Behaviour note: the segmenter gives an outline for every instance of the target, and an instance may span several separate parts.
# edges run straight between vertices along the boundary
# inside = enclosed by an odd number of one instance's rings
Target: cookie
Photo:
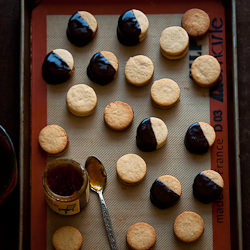
[[[143,222],[139,222],[131,226],[128,230],[126,235],[126,239],[129,249],[134,250],[148,250],[152,248],[155,245],[156,241],[156,234],[155,230],[152,226],[148,224]]]
[[[174,225],[174,232],[177,238],[182,241],[188,243],[194,242],[200,238],[204,231],[204,222],[200,215],[194,212],[190,211],[184,211],[183,213],[179,214],[175,220]]]
[[[116,130],[120,131],[125,129],[129,127],[132,123],[133,119],[134,116],[133,111],[129,104],[126,103],[121,101],[114,101],[116,102],[112,102],[105,107],[104,114],[104,120],[108,126],[114,130]]]
[[[39,134],[39,139],[38,137],[39,144],[44,151],[51,155],[58,155],[64,152],[67,148],[69,143],[67,134],[65,130],[61,127],[57,125],[53,124],[54,125],[48,125],[41,130]]]
[[[163,175],[165,176],[161,176],[155,180],[151,187],[150,192],[150,199],[153,204],[157,207],[161,209],[164,209],[170,207],[174,205],[179,201],[182,191],[180,182],[174,177],[170,175]]]
[[[190,153],[202,154],[206,153],[209,149],[214,143],[216,136],[214,128],[210,125],[204,122],[195,122],[197,123],[192,124],[188,129],[185,136],[184,143],[186,147]]]
[[[217,82],[220,76],[221,71],[221,67],[217,59],[214,57],[210,55],[204,55],[196,58],[193,62],[191,66],[191,74],[194,81],[201,87],[213,87]]]
[[[91,114],[95,109],[97,104],[97,97],[95,91],[90,86],[83,84],[79,84],[71,87],[68,91],[66,97],[66,103],[69,110],[74,115],[82,117],[83,116],[87,116]]]
[[[127,81],[133,85],[138,86],[142,86],[148,83],[151,78],[152,78],[154,71],[154,67],[153,63],[149,57],[142,55],[138,55],[136,56],[130,57],[125,66],[125,76]]]
[[[81,47],[87,44],[92,40],[96,33],[98,26],[97,22],[94,16],[90,13],[86,11],[78,11],[72,15],[68,22],[67,30],[66,33],[69,41],[75,45]]]
[[[116,169],[117,175],[119,179],[122,183],[130,185],[135,184],[137,184],[143,180],[146,174],[146,170],[147,170],[145,161],[139,156],[135,154],[126,154],[119,158],[116,164]]]
[[[73,57],[70,52],[64,49],[55,49],[47,54],[44,60],[42,67],[42,74],[45,81],[50,84],[57,84],[62,83],[68,80],[74,71],[74,62]]]
[[[118,61],[116,57],[112,52],[106,51],[102,51],[93,55],[87,68],[87,74],[90,80],[101,85],[105,85],[112,81],[116,76],[117,75],[118,67]]]
[[[185,56],[188,50],[189,44],[189,38],[187,33],[182,27],[176,26],[172,26],[163,30],[160,37],[160,46],[162,55],[168,59],[172,60],[179,59]]]
[[[151,99],[156,107],[163,109],[166,109],[171,107],[176,103],[179,101],[180,95],[180,89],[178,85],[175,81],[172,80],[167,78],[163,78],[154,82],[151,88]]]
[[[162,147],[166,142],[168,134],[168,130],[166,125],[161,119],[154,117],[144,119],[137,128],[136,141],[136,143],[139,149],[146,152],[151,152]]]
[[[205,170],[200,173],[195,177],[193,185],[193,193],[196,199],[206,204],[212,202],[218,198],[222,192],[224,186],[224,182],[223,179],[220,174],[213,170]]]
[[[126,11],[119,17],[117,29],[117,35],[119,42],[125,45],[130,46],[135,45],[144,40],[148,31],[149,23],[147,16],[142,12],[140,10],[132,9],[127,11]]]
[[[209,29],[210,25],[210,19],[207,13],[200,9],[194,8],[185,12],[182,18],[181,23],[182,26],[187,32],[190,37],[196,39],[200,39],[204,37],[207,33]]]
[[[82,241],[82,236],[79,230],[71,226],[65,226],[61,227],[55,231],[52,237],[52,243],[55,249],[58,250],[78,250],[81,248],[83,240]]]

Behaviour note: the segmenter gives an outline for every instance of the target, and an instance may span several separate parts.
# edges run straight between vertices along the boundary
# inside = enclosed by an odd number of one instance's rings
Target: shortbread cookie
[[[207,204],[208,203],[212,202],[218,198],[219,198],[224,186],[224,182],[223,179],[220,174],[213,170],[205,170],[200,173],[195,177],[193,185],[193,193],[196,198],[200,201]]]
[[[142,86],[148,83],[151,78],[152,78],[154,71],[154,67],[153,63],[149,57],[142,55],[136,55],[138,56],[130,57],[126,64],[125,69],[125,76],[128,82],[136,86]]]
[[[210,19],[207,13],[200,9],[194,8],[185,12],[182,18],[181,25],[182,23],[182,26],[187,32],[190,37],[197,39],[203,38],[207,33],[209,29],[210,25]]]
[[[107,125],[111,128],[115,130],[123,130],[130,126],[133,120],[134,115],[133,112],[133,111],[129,104],[126,103],[121,101],[114,101],[116,102],[112,102],[105,107],[104,114],[104,119]]]
[[[42,67],[42,74],[44,79],[47,83],[54,84],[58,84],[67,81],[70,77],[74,71],[74,62],[73,57],[70,52],[64,49],[56,49],[48,53],[44,60]]]
[[[97,103],[97,97],[95,91],[90,86],[83,84],[79,84],[71,87],[68,91],[66,96],[66,100],[67,106],[70,112],[75,115],[78,116],[87,116],[91,114],[93,112],[96,107]]]
[[[135,184],[137,184],[143,180],[146,174],[146,170],[147,170],[145,161],[139,156],[135,154],[126,154],[119,158],[116,164],[116,171],[119,179],[122,183],[130,185]]]
[[[172,26],[163,30],[160,37],[160,45],[161,51],[164,57],[165,57],[172,60],[179,59],[185,56],[188,50],[189,44],[189,38],[187,33],[182,27],[176,26]]]
[[[134,250],[148,250],[152,248],[155,245],[156,241],[156,234],[155,230],[152,226],[148,224],[143,222],[140,222],[133,225],[128,229],[126,237],[127,243],[129,247],[129,249]]]
[[[44,151],[51,155],[57,155],[63,153],[67,148],[69,143],[67,134],[65,130],[61,127],[57,125],[53,124],[54,125],[48,125],[45,127],[40,131],[38,140],[41,147]]]
[[[151,98],[156,107],[164,109],[169,108],[179,101],[180,93],[180,89],[178,85],[175,81],[172,80],[167,78],[163,78],[154,82],[151,88]]]
[[[164,209],[172,206],[177,203],[180,198],[182,191],[180,182],[175,177],[168,175],[163,175],[165,176],[161,176],[155,180],[151,187],[150,192],[150,199],[153,204],[157,207],[161,209]]]
[[[155,117],[151,117],[143,120],[139,125],[137,129],[136,142],[139,149],[146,152],[150,152],[160,148],[166,143],[167,138],[168,134],[168,130],[166,124],[160,119]]]
[[[89,64],[87,68],[87,74],[90,79],[90,80],[101,85],[105,85],[112,81],[116,76],[117,75],[118,67],[118,61],[116,57],[112,52],[106,51],[102,51],[95,54],[94,55],[91,59]]]
[[[186,211],[177,216],[175,220],[174,225],[174,232],[178,239],[184,242],[189,243],[193,242],[199,239],[203,233],[204,231],[204,222],[200,215],[194,212],[188,211]]]
[[[55,249],[58,250],[78,250],[81,248],[83,240],[82,241],[82,236],[79,230],[71,226],[65,226],[61,227],[55,231],[52,237],[52,243]]]
[[[83,46],[87,44],[92,40],[96,33],[98,26],[97,22],[94,16],[90,13],[86,11],[77,11],[77,12],[73,14],[69,20],[67,29],[66,33],[68,38],[70,42],[79,47]]]
[[[139,10],[133,9],[132,9],[125,12],[119,17],[117,29],[117,35],[118,39],[122,44],[127,45],[129,46],[138,44],[140,42],[145,39],[148,30],[149,24],[149,23],[148,19],[144,13]]]
[[[189,152],[193,153],[200,154],[206,153],[213,144],[215,140],[216,136],[214,128],[210,125],[206,123],[202,122],[199,122],[192,124],[188,129],[186,133],[184,143]]]
[[[217,82],[220,76],[221,71],[221,67],[218,61],[215,57],[208,55],[204,55],[196,58],[193,62],[191,68],[191,74],[193,79],[199,86],[204,87],[213,87]]]

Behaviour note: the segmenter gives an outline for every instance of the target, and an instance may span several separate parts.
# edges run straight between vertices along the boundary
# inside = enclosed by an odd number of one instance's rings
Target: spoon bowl
[[[88,157],[86,162],[85,164],[85,168],[87,169],[89,177],[90,186],[91,190],[96,192],[104,189],[106,185],[107,180],[107,176],[106,171],[103,165],[96,157],[92,156],[90,157]]]
[[[91,156],[87,158],[85,165],[85,169],[87,170],[89,178],[90,189],[98,194],[101,204],[102,212],[106,230],[108,236],[110,247],[113,250],[117,250],[117,248],[114,235],[110,218],[107,208],[106,204],[103,197],[103,191],[106,185],[107,179],[107,174],[105,169],[103,165],[96,157],[92,156]]]

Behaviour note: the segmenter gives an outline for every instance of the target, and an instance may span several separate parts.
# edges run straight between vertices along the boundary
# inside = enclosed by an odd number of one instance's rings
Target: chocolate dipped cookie
[[[126,11],[119,17],[117,29],[117,36],[119,41],[123,44],[129,46],[135,45],[145,39],[148,30],[149,24],[149,23],[148,19],[144,13],[139,10],[133,9]]]
[[[205,170],[200,173],[195,177],[193,185],[193,193],[196,199],[206,204],[212,202],[218,198],[222,192],[224,186],[224,182],[223,179],[220,174],[213,170]]]
[[[75,45],[81,47],[87,44],[92,40],[96,33],[98,26],[97,22],[94,16],[90,13],[86,11],[78,11],[72,15],[69,20],[66,33],[69,41]]]
[[[42,73],[44,80],[48,83],[53,84],[57,84],[62,83],[68,80],[74,71],[74,62],[73,57],[70,52],[64,49],[55,49],[47,54],[44,60],[42,67]]]
[[[174,177],[170,175],[163,175],[165,176],[161,176],[155,180],[151,187],[150,192],[150,199],[153,204],[157,207],[161,209],[164,209],[172,206],[177,203],[180,198],[181,194],[182,191],[180,182]]]
[[[93,55],[87,68],[87,74],[90,80],[101,85],[105,85],[112,81],[116,76],[117,75],[118,67],[118,61],[116,57],[112,52],[106,51],[102,51]]]
[[[188,129],[185,136],[184,143],[186,147],[190,153],[201,154],[202,154],[206,153],[213,144],[215,140],[216,136],[214,128],[210,125],[206,123],[202,122],[195,122],[197,123],[192,124]]]
[[[154,117],[144,119],[137,128],[136,141],[136,143],[139,149],[146,152],[151,152],[162,147],[166,142],[168,134],[168,130],[166,125],[161,119]]]

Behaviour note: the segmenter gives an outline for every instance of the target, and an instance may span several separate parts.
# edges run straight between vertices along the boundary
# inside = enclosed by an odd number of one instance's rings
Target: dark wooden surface
[[[19,147],[19,95],[20,91],[19,72],[20,20],[20,8],[18,0],[4,1],[6,0],[0,0],[0,123],[6,130],[12,138],[18,157]],[[250,235],[250,187],[249,183],[250,169],[250,114],[250,72],[249,68],[250,46],[250,34],[249,30],[250,24],[250,1],[242,0],[237,0],[237,28],[238,50],[239,97],[240,117],[240,137],[241,155],[240,153],[241,168],[242,188],[243,228],[244,250],[250,249],[250,241],[248,238]],[[0,250],[13,250],[18,249],[19,217],[19,186],[18,186],[9,198],[0,207]]]

